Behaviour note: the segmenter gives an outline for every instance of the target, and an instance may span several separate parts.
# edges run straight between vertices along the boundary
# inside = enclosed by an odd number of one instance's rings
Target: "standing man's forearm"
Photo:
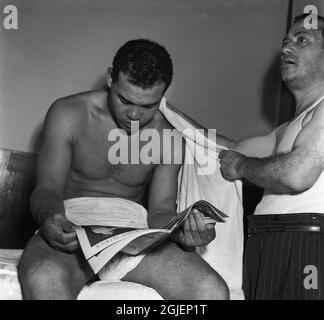
[[[281,156],[265,158],[252,158],[246,157],[239,169],[239,175],[254,184],[260,187],[275,193],[288,193],[300,191],[300,187],[298,184],[298,178],[295,174],[293,168],[293,164],[288,162],[284,154]]]
[[[315,170],[316,166],[310,166],[306,156],[307,154],[307,150],[295,150],[289,153],[277,155],[278,156],[259,158],[247,157],[235,151],[222,151],[219,156],[221,165],[221,172],[224,178],[230,181],[244,178],[257,185],[274,193],[291,193],[304,191],[313,185],[321,171],[321,167]]]

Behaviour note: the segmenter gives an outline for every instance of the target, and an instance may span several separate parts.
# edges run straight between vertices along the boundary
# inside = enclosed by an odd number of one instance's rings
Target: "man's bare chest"
[[[84,132],[73,146],[72,151],[72,169],[82,178],[90,180],[107,180],[112,179],[123,184],[136,186],[141,185],[146,183],[155,164],[144,163],[141,158],[141,152],[147,143],[139,141],[135,142],[128,137],[111,141],[108,140],[108,131],[91,131],[90,133]]]

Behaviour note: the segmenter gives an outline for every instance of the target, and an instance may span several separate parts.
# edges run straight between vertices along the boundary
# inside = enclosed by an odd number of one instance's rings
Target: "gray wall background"
[[[19,29],[7,31],[0,25],[0,147],[33,152],[45,113],[53,101],[60,97],[104,86],[105,71],[110,65],[115,52],[127,40],[137,38],[150,38],[165,46],[173,58],[175,69],[174,82],[167,95],[170,102],[205,126],[235,139],[239,139],[268,132],[274,128],[278,122],[280,99],[279,53],[287,22],[288,0],[108,0],[12,0],[0,1],[1,11],[6,4],[17,5],[19,16]]]

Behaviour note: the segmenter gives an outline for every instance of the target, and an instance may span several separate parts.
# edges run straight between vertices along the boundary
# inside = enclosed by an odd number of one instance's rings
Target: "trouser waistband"
[[[300,213],[296,214],[285,214],[263,215],[252,215],[248,217],[249,222],[248,233],[250,235],[257,234],[263,232],[269,232],[290,231],[297,232],[295,231],[306,232],[324,232],[324,214],[320,213]]]

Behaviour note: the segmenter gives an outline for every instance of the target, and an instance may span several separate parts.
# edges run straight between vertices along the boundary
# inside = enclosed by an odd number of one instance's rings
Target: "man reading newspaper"
[[[107,215],[107,199],[105,198],[80,198],[65,200],[65,213],[67,218],[79,226],[76,231],[80,246],[94,273],[100,272],[107,262],[111,261],[114,257],[119,261],[120,257],[115,257],[117,253],[121,251],[131,255],[138,255],[143,252],[149,250],[165,241],[174,234],[174,231],[180,228],[190,216],[191,212],[198,211],[203,212],[203,218],[204,224],[213,224],[217,222],[223,223],[228,216],[220,210],[205,200],[199,200],[192,204],[186,209],[176,215],[169,221],[160,228],[156,229],[149,228],[146,217],[147,213],[144,207],[126,199],[116,198],[109,198],[109,209],[119,208],[117,215],[111,214]],[[102,207],[102,213],[98,207],[98,202],[105,203]],[[119,218],[127,216],[127,221]],[[139,261],[143,257],[138,257]],[[106,267],[103,272],[107,272]],[[108,210],[110,213],[114,210]],[[133,262],[137,260],[132,259]],[[112,263],[108,265],[111,267]]]
[[[95,275],[80,250],[75,231],[76,226],[66,218],[63,201],[80,198],[86,198],[95,203],[91,212],[106,209],[107,215],[119,213],[127,223],[127,210],[110,206],[110,198],[120,198],[128,200],[134,204],[128,210],[143,204],[148,190],[148,216],[139,215],[139,219],[145,220],[150,228],[159,228],[176,215],[177,177],[181,164],[173,160],[182,157],[182,153],[178,154],[183,142],[178,138],[172,153],[163,153],[164,148],[153,155],[149,164],[140,157],[132,158],[141,153],[146,144],[142,141],[137,145],[131,142],[137,131],[154,130],[161,138],[163,131],[173,129],[159,111],[159,105],[172,80],[173,69],[171,59],[165,48],[154,42],[140,39],[128,42],[119,49],[108,72],[107,81],[108,88],[82,93],[59,99],[51,106],[45,118],[41,148],[38,161],[37,185],[31,197],[31,205],[33,216],[40,226],[40,230],[29,242],[24,252],[18,270],[24,299],[75,299],[82,288]],[[154,288],[164,299],[228,299],[228,289],[224,280],[198,255],[187,247],[204,246],[215,238],[214,225],[204,223],[201,213],[197,211],[190,214],[183,227],[174,237],[172,241],[168,240],[148,253],[134,256],[119,252],[100,272],[100,277],[104,279],[119,279],[142,284]],[[127,143],[123,150],[129,151],[117,156],[126,158],[126,163],[117,163],[109,152],[115,143],[106,139],[112,130],[122,132]],[[138,126],[134,133],[134,122]]]

